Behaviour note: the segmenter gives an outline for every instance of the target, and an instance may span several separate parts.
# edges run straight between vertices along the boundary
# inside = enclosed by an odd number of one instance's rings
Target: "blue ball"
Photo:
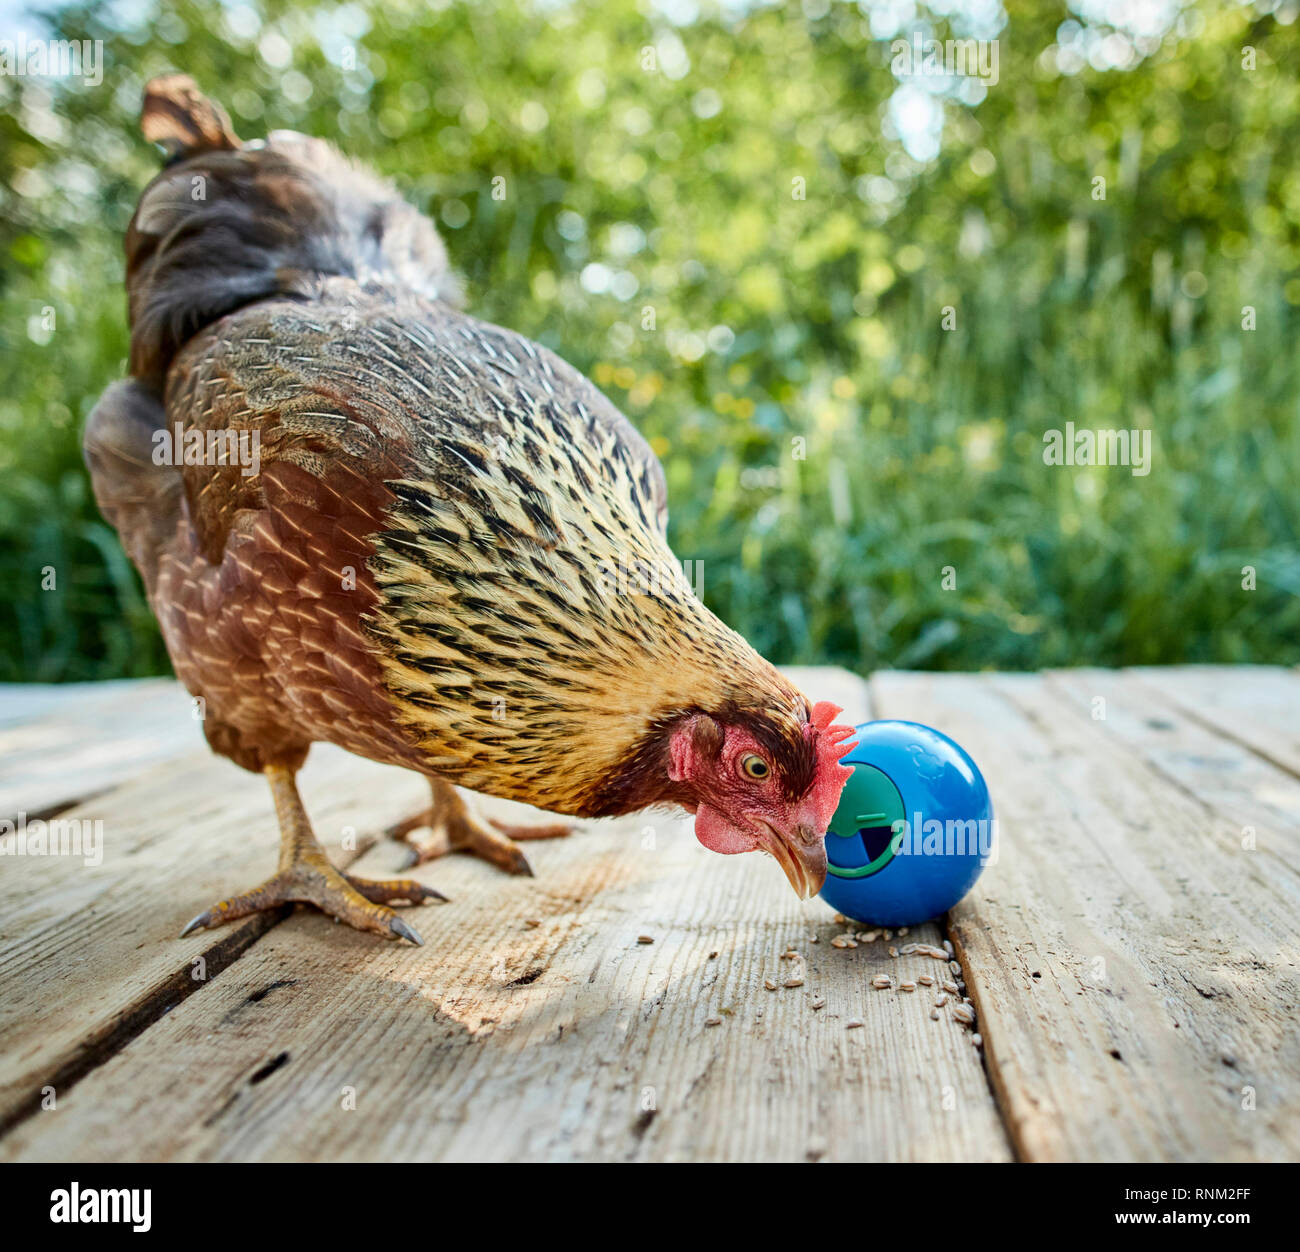
[[[971,757],[952,739],[925,725],[884,719],[858,725],[853,748],[841,761],[853,768],[826,837],[828,873],[820,894],[828,904],[859,923],[890,927],[924,922],[952,908],[971,888],[994,852],[993,810],[986,782]]]

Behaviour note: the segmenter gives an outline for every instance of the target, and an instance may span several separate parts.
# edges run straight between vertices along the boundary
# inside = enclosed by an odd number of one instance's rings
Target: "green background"
[[[704,600],[774,661],[973,669],[1192,661],[1300,662],[1300,385],[1300,31],[1294,2],[1189,4],[1141,39],[1102,4],[984,3],[945,18],[938,8],[845,4],[527,3],[288,5],[74,5],[48,15],[57,36],[105,40],[101,85],[0,76],[0,681],[91,679],[167,671],[167,660],[133,571],[94,506],[79,454],[78,429],[103,386],[122,375],[127,347],[120,236],[158,159],[135,124],[144,80],[180,68],[225,104],[244,138],[284,126],[325,136],[378,167],[439,222],[475,313],[541,340],[590,375],[652,440],[668,471],[674,550],[702,566]],[[999,82],[981,94],[960,83],[902,83],[890,70],[890,35],[915,11],[918,28],[942,36],[976,30],[999,39]],[[1041,436],[1072,421],[1077,427],[1153,429],[1153,469],[1046,467]],[[943,110],[938,154],[919,151],[892,123],[905,85]]]

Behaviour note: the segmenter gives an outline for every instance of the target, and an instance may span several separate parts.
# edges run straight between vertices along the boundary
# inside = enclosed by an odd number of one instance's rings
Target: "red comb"
[[[835,717],[842,712],[841,708],[829,702],[823,701],[815,704],[812,710],[810,724],[805,727],[805,733],[815,737],[817,762],[813,793],[823,831],[829,826],[845,784],[852,775],[852,768],[840,764],[841,758],[851,751],[854,744],[849,741],[857,734],[854,727],[834,723]]]

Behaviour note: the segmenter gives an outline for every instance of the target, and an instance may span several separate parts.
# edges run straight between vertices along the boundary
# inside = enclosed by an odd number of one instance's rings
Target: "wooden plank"
[[[234,963],[67,1092],[56,1111],[32,1116],[0,1143],[5,1159],[276,1159],[493,1160],[1008,1159],[1009,1150],[974,1047],[950,1020],[931,1021],[927,996],[870,990],[871,976],[942,969],[928,957],[889,958],[884,943],[837,951],[828,940],[840,930],[821,901],[796,902],[777,867],[764,857],[719,858],[697,845],[688,822],[653,816],[590,824],[570,839],[530,845],[536,879],[511,879],[464,857],[417,871],[449,893],[454,903],[419,911],[424,949],[378,943],[305,912],[271,931]],[[812,697],[835,699],[858,721],[865,713],[865,687],[845,675],[824,671],[797,676]],[[363,872],[390,871],[394,853],[380,846],[361,862]],[[763,979],[783,981],[799,968],[805,984],[768,993]],[[929,925],[910,936],[922,942],[942,941]],[[779,959],[789,944],[801,954],[798,964]]]
[[[1224,811],[1222,786],[1207,803],[1197,797],[1195,773],[1214,772],[1218,758],[1185,722],[1176,731],[1185,747],[1207,754],[1201,767],[1189,758],[1175,770],[1164,747],[1152,747],[1141,730],[1150,708],[1145,691],[1126,689],[1124,676],[1099,679],[1000,675],[878,675],[871,682],[878,714],[922,720],[951,734],[968,748],[988,777],[999,819],[1000,856],[951,918],[951,928],[980,1017],[988,1068],[1019,1156],[1034,1160],[1290,1160],[1300,1155],[1300,1124],[1296,1117],[1300,1046],[1295,1029],[1295,919],[1300,892],[1293,856],[1246,853],[1237,838],[1247,810],[1267,830],[1266,844],[1284,837],[1281,815],[1294,803],[1293,795],[1264,794],[1254,773],[1242,773],[1241,789],[1256,787],[1250,809]],[[1095,695],[1106,697],[1106,720],[1093,720]],[[1282,787],[1286,776],[1275,773],[1268,785]]]
[[[1118,672],[1085,668],[1051,672],[1047,682],[1092,713],[1098,698],[1105,703],[1095,711],[1104,714],[1108,732],[1153,771],[1183,790],[1210,813],[1227,852],[1250,849],[1273,863],[1285,879],[1300,862],[1300,779],[1258,754],[1238,738],[1218,734],[1155,683],[1147,683],[1148,670]],[[1300,722],[1300,688],[1291,716]]]
[[[99,822],[101,859],[64,855],[6,856],[0,896],[0,1127],[22,1113],[46,1081],[60,1087],[138,1026],[193,991],[192,963],[201,956],[213,973],[279,920],[270,914],[220,930],[176,938],[188,919],[223,896],[261,881],[275,868],[278,842],[269,791],[261,779],[205,752],[183,758],[60,815],[60,821]],[[316,745],[302,774],[302,792],[320,837],[340,864],[347,862],[340,843],[354,827],[359,850],[365,838],[427,802],[427,786],[415,775],[360,760],[328,745]]]
[[[1139,668],[1129,671],[1146,685],[1155,689],[1188,715],[1241,743],[1263,757],[1300,778],[1300,673],[1277,667],[1240,665]]]
[[[0,818],[49,814],[142,773],[155,764],[203,746],[200,723],[194,720],[188,695],[174,679],[147,679],[95,684],[0,686]]]

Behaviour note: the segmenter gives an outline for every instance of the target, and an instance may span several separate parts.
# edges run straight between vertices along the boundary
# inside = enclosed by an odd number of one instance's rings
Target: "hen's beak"
[[[823,834],[814,826],[806,823],[799,823],[788,833],[777,832],[772,826],[767,827],[767,837],[763,839],[763,847],[777,860],[799,898],[808,899],[819,892],[827,873],[827,859]]]

